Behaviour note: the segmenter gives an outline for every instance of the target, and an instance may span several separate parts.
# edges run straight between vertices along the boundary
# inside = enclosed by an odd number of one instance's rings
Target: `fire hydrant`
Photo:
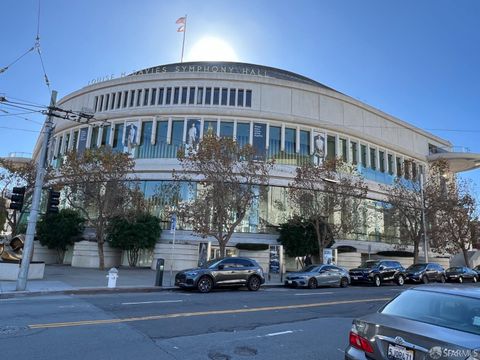
[[[108,279],[108,288],[115,288],[116,286],[116,282],[118,278],[118,270],[115,268],[111,268],[106,276]]]

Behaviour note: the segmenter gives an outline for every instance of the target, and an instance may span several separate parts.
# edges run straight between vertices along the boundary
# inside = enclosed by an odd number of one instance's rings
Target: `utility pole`
[[[424,247],[424,251],[425,263],[428,263],[428,247],[427,234],[427,230],[425,213],[425,209],[424,188],[424,173],[420,174],[421,199],[422,205],[421,209],[422,211],[422,219],[423,233]]]
[[[52,90],[50,103],[43,131],[44,136],[36,169],[36,174],[34,190],[32,197],[32,203],[28,223],[21,264],[16,286],[16,291],[23,291],[26,289],[29,267],[32,256],[34,243],[33,244],[37,220],[40,204],[42,190],[46,167],[48,145],[53,127],[53,109],[56,104],[57,92]]]

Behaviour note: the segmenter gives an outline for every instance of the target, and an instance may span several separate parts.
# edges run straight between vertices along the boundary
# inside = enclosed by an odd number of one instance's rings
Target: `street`
[[[348,340],[348,332],[353,318],[375,311],[390,298],[408,287],[386,286],[378,288],[359,286],[344,288],[320,288],[315,290],[301,289],[263,288],[256,293],[245,290],[216,290],[206,295],[191,291],[166,291],[155,293],[134,293],[105,295],[25,297],[0,300],[2,311],[0,319],[0,343],[2,359],[210,359],[214,360],[233,359],[341,359]]]

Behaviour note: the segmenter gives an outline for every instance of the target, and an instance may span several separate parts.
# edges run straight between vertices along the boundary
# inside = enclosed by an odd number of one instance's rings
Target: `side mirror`
[[[219,265],[218,266],[218,270],[223,270],[225,266],[223,265],[225,264],[221,264]]]

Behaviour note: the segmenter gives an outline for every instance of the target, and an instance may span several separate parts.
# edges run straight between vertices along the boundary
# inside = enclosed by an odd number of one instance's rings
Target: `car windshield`
[[[361,265],[362,268],[372,268],[376,267],[379,263],[379,261],[368,261]]]
[[[474,270],[480,270],[480,265],[476,265],[478,266],[474,267]]]
[[[397,316],[434,325],[480,335],[480,309],[478,299],[457,295],[440,293],[427,291],[407,290],[402,293],[385,306],[380,312],[383,314]]]
[[[224,259],[214,259],[205,263],[202,267],[203,268],[207,268],[212,269],[217,267],[219,262],[220,262]]]
[[[461,267],[451,267],[446,270],[448,272],[452,272],[463,271],[463,268]]]
[[[406,269],[409,271],[419,271],[424,270],[426,265],[424,264],[415,264],[410,266]]]
[[[302,269],[302,272],[310,272],[317,271],[315,270],[319,267],[315,265],[309,265],[311,266],[307,266]]]

